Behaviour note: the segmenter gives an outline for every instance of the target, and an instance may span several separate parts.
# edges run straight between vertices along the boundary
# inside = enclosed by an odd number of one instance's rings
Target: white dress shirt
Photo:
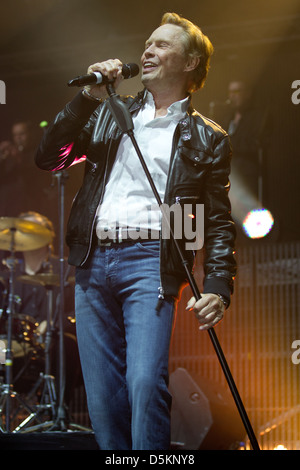
[[[130,227],[134,228],[160,230],[161,213],[137,154],[128,135],[124,134],[121,140],[109,180],[106,185],[102,204],[97,208],[96,230],[97,236],[101,239],[101,233],[112,230],[118,227]],[[174,103],[169,107],[165,116],[155,118],[155,104],[152,94],[148,92],[143,106],[133,118],[134,128],[134,135],[161,199],[163,201],[166,186],[174,132],[179,121],[185,116],[188,105],[188,98]]]

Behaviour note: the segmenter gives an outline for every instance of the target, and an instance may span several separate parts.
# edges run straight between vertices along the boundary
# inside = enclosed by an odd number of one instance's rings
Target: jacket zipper
[[[86,157],[86,160],[92,167],[91,171],[93,174],[96,170],[98,165],[97,163],[90,160]]]

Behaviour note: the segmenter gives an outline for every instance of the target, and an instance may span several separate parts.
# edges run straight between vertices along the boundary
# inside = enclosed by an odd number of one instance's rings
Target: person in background
[[[237,243],[243,243],[247,240],[245,234],[241,228],[241,224],[250,210],[265,206],[268,202],[266,186],[264,182],[267,169],[268,153],[268,146],[272,131],[272,124],[269,111],[267,106],[258,102],[254,94],[254,89],[246,79],[237,78],[229,81],[227,98],[224,103],[217,103],[212,108],[212,117],[229,133],[233,151],[231,167],[231,185],[230,198],[232,206],[232,215],[237,224]]]

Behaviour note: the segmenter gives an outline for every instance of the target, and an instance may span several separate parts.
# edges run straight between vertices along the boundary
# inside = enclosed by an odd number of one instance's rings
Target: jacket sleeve
[[[35,157],[35,162],[38,167],[45,170],[61,170],[69,167],[77,160],[85,158],[85,154],[90,140],[96,117],[94,112],[98,104],[84,97],[80,91],[65,107],[56,117],[47,129],[41,141]]]
[[[228,193],[230,188],[229,176],[232,151],[228,135],[224,134],[216,144],[214,150],[214,156],[211,169],[208,173],[205,191],[205,203],[204,207],[205,217],[204,227],[205,255],[204,270],[205,268],[204,293],[215,293],[223,295],[230,304],[230,296],[233,291],[233,283],[236,272],[236,264],[234,254],[234,246],[236,233],[234,223],[231,217],[231,206]]]

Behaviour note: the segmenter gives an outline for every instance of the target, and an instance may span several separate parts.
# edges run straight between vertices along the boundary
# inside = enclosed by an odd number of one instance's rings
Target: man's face
[[[18,123],[13,126],[12,131],[12,135],[14,144],[16,145],[20,152],[26,149],[30,144],[30,134],[28,130],[27,125],[24,123]]]
[[[185,71],[187,59],[184,53],[183,40],[183,32],[181,27],[171,24],[165,24],[155,30],[145,44],[145,50],[141,57],[142,69],[142,83],[150,90],[158,91],[162,89],[166,90],[170,87],[176,86],[180,87],[187,82],[187,74]]]
[[[228,92],[228,97],[230,101],[233,108],[238,109],[239,109],[244,105],[248,98],[248,94],[246,89],[244,83],[240,81],[233,81],[229,83]]]

